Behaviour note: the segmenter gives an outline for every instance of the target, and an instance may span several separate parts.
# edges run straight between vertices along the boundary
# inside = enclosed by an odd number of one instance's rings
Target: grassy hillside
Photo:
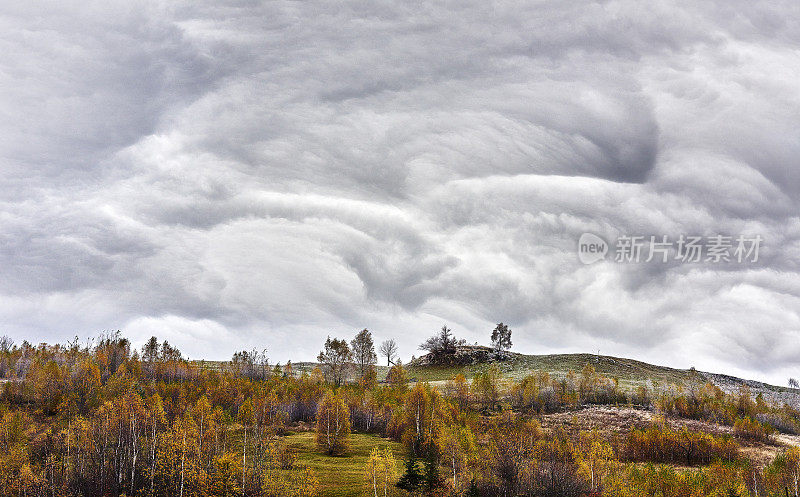
[[[654,365],[629,359],[583,354],[531,355],[513,354],[511,359],[497,363],[506,378],[518,380],[535,371],[543,371],[556,376],[565,375],[571,370],[579,373],[587,363],[591,363],[598,372],[607,376],[619,378],[621,382],[633,385],[648,383],[653,380],[659,383],[680,383],[688,379],[689,371]],[[468,379],[488,368],[490,364],[485,363],[463,366],[439,366],[421,365],[418,361],[405,366],[409,379],[433,383],[447,381],[460,372]],[[319,365],[311,362],[292,363],[296,372],[309,372]],[[196,364],[212,369],[218,369],[224,366],[225,362],[211,361],[197,361]],[[389,369],[385,366],[378,366],[378,379],[384,379]]]
[[[517,380],[535,371],[543,371],[555,376],[565,376],[569,371],[580,372],[587,363],[592,365],[598,372],[609,377],[617,377],[623,387],[632,387],[654,381],[658,383],[681,383],[689,378],[689,371],[653,365],[629,359],[585,354],[532,355],[514,354],[511,359],[497,363],[504,376]],[[466,366],[453,366],[447,367],[420,365],[411,365],[407,368],[409,377],[422,381],[435,382],[446,381],[459,372],[468,378],[487,369],[490,364],[484,363]]]

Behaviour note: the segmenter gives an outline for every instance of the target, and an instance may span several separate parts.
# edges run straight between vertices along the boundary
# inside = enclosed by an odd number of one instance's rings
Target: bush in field
[[[540,413],[555,412],[562,404],[560,397],[556,390],[557,386],[547,372],[537,372],[527,376],[522,380],[513,386],[510,393],[512,404],[515,409]]]

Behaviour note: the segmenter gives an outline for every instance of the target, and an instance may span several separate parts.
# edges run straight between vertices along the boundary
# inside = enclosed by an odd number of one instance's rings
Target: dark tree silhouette
[[[380,347],[379,351],[382,357],[387,357],[387,367],[391,366],[398,351],[398,347],[396,343],[392,338],[383,342]]]
[[[419,350],[425,350],[435,358],[455,354],[457,346],[464,343],[463,339],[460,341],[456,339],[451,330],[444,325],[438,334],[429,338],[419,346]]]
[[[512,332],[509,327],[501,322],[497,324],[491,335],[491,341],[496,355],[501,356],[503,355],[505,351],[511,348],[512,344],[511,336]]]

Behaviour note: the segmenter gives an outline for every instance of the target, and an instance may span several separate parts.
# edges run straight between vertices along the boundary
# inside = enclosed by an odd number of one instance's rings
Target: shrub
[[[665,423],[655,423],[646,430],[635,429],[630,432],[625,442],[624,451],[626,458],[632,461],[651,462],[673,464],[683,464],[690,466],[701,464],[708,464],[716,460],[730,461],[738,458],[738,445],[729,437],[718,437],[706,433],[691,431],[686,429],[674,430]]]
[[[800,425],[797,420],[783,412],[771,412],[769,413],[761,413],[756,415],[756,420],[772,427],[776,430],[782,433],[786,433],[796,435],[800,435]]]
[[[767,443],[771,441],[774,430],[772,426],[763,424],[757,420],[750,417],[736,419],[734,426],[734,433],[736,437],[744,439]]]

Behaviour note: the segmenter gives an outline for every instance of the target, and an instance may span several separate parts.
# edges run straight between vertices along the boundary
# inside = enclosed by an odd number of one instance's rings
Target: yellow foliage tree
[[[396,462],[390,449],[381,450],[376,447],[372,449],[369,459],[364,466],[364,494],[368,496],[379,497],[379,493],[387,497],[393,487],[393,483],[397,476],[397,467]]]
[[[349,438],[351,427],[348,408],[340,394],[335,394],[329,390],[326,393],[317,410],[317,421],[316,442],[321,449],[328,454],[335,455],[343,454],[348,448]]]
[[[589,433],[581,433],[579,445],[575,455],[581,471],[589,482],[591,491],[599,491],[602,487],[602,480],[609,470],[614,460],[614,451],[610,444],[603,440],[598,432],[594,431]]]
[[[242,492],[239,483],[241,476],[241,467],[237,457],[231,453],[227,453],[214,459],[214,473],[211,480],[210,490],[212,495],[219,497],[236,497],[240,496]]]

